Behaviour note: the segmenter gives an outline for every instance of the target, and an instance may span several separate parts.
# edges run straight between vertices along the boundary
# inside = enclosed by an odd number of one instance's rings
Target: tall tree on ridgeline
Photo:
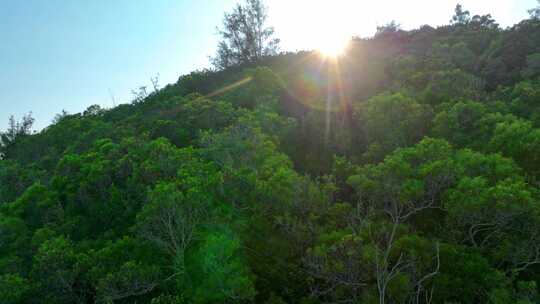
[[[0,159],[2,159],[2,155],[6,153],[9,146],[14,143],[17,138],[27,135],[30,135],[32,132],[32,127],[35,120],[32,116],[31,112],[23,116],[22,121],[16,121],[14,116],[9,117],[9,125],[8,129],[4,132],[0,132]]]
[[[243,63],[254,62],[262,57],[277,54],[279,42],[280,40],[273,37],[274,33],[273,27],[266,27],[267,13],[267,9],[261,0],[246,0],[245,5],[237,4],[231,13],[225,13],[223,21],[223,28],[219,29],[219,34],[222,39],[219,43],[216,55],[211,60],[216,69],[223,69]]]
[[[455,13],[451,20],[450,21],[451,24],[460,24],[464,25],[469,23],[470,19],[470,12],[467,10],[463,10],[463,8],[461,4],[457,4],[455,8]]]
[[[538,6],[535,8],[529,10],[528,13],[529,13],[531,18],[534,19],[540,19],[540,0],[538,0]]]

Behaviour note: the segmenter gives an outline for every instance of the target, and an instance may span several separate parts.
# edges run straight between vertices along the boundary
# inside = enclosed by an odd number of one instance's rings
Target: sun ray
[[[249,76],[232,84],[226,86],[213,92],[206,95],[205,97],[212,97],[223,94],[224,93],[228,91],[243,85],[251,81],[253,77]]]

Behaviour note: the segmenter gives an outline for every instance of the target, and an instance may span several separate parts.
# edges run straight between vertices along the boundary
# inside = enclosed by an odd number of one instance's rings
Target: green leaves
[[[20,303],[26,300],[26,297],[31,289],[27,280],[20,276],[15,274],[6,274],[4,275],[0,275],[0,295],[2,295],[2,299],[3,303],[10,304],[15,304]]]
[[[43,287],[40,290],[45,299],[49,301],[61,301],[68,302],[75,301],[83,296],[83,290],[79,289],[78,279],[83,270],[78,262],[80,258],[74,250],[72,242],[66,238],[62,236],[44,242],[41,246],[34,257],[32,272],[31,277]]]
[[[350,177],[348,181],[355,190],[360,199],[375,212],[387,213],[395,220],[402,219],[404,220],[422,210],[440,207],[439,197],[453,184],[457,173],[455,164],[451,158],[452,150],[449,144],[445,141],[432,139],[424,139],[417,145],[411,148],[400,149],[386,158],[383,162],[377,165],[368,165],[357,169],[357,174]]]
[[[221,230],[209,232],[205,235],[199,248],[192,256],[193,265],[190,267],[193,275],[194,291],[187,291],[192,294],[193,300],[198,303],[230,302],[239,301],[244,301],[253,299],[256,293],[253,282],[253,278],[242,256],[240,241],[229,231],[225,230]]]
[[[500,289],[505,289],[505,280],[502,274],[490,265],[488,260],[483,257],[480,253],[462,246],[450,244],[441,244],[440,255],[441,267],[439,275],[435,276],[433,284],[437,290],[434,294],[434,300],[439,301],[459,301],[465,303],[476,303],[484,301],[485,294],[493,293]]]
[[[501,123],[497,125],[490,143],[492,151],[499,151],[504,155],[512,158],[525,169],[533,175],[536,176],[540,173],[540,168],[538,165],[538,157],[540,149],[540,129],[533,129],[532,124],[526,121],[517,121],[510,123]]]
[[[160,273],[156,266],[148,265],[146,262],[142,263],[137,263],[132,261],[128,261],[120,266],[113,272],[100,279],[97,288],[97,298],[99,302],[107,303],[120,300],[147,294],[149,293],[158,286]]]
[[[485,117],[487,113],[487,109],[485,105],[478,102],[469,101],[465,102],[459,102],[453,105],[447,110],[439,112],[434,119],[434,125],[432,131],[435,136],[446,139],[459,147],[480,147],[486,144],[487,139],[484,138],[491,130],[485,128]],[[495,126],[489,126],[493,128]]]
[[[378,160],[386,154],[391,152],[396,148],[409,146],[419,141],[427,132],[431,118],[431,108],[426,105],[421,105],[409,97],[399,94],[385,94],[374,97],[358,106],[354,112],[357,120],[362,125],[368,144],[381,146],[380,148],[372,151],[373,156],[367,155],[368,160]]]

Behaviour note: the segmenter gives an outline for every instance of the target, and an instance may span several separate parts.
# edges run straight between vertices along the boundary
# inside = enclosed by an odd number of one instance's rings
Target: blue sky
[[[113,106],[112,93],[117,104],[130,101],[131,90],[141,85],[149,86],[151,77],[159,73],[161,85],[176,81],[180,75],[209,66],[208,56],[213,54],[218,39],[215,28],[220,25],[223,13],[231,9],[236,0],[91,0],[0,0],[0,129],[5,129],[10,114],[19,117],[32,110],[37,130],[49,124],[53,117],[64,109],[71,113],[80,112],[93,103],[108,107]],[[424,24],[438,25],[447,23],[457,1],[412,0],[408,1],[382,0],[373,1],[361,0],[267,0],[271,24],[275,26],[277,36],[282,38],[282,50],[314,49],[321,34],[331,25],[340,24],[330,28],[344,33],[365,36],[371,35],[377,26],[392,20],[398,21],[407,29]],[[462,4],[473,13],[491,13],[502,26],[508,26],[526,17],[528,9],[536,5],[536,0],[462,0]]]

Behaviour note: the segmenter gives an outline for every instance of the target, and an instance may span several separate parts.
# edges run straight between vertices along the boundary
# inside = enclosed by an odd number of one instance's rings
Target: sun
[[[276,25],[276,32],[280,33],[282,47],[293,50],[312,50],[314,54],[318,55],[323,59],[336,59],[346,52],[353,38],[359,36],[363,31],[371,26],[370,18],[358,18],[359,12],[370,11],[370,1],[350,0],[329,1],[311,0],[296,0],[292,1],[274,0],[267,0],[271,9],[269,22]],[[302,22],[298,17],[298,12],[302,12]]]
[[[337,58],[345,52],[350,42],[353,35],[352,32],[352,26],[347,22],[340,20],[342,16],[339,14],[335,14],[332,18],[328,19],[333,21],[323,26],[325,27],[316,32],[315,43],[314,45],[316,50],[325,58]]]
[[[350,37],[344,37],[335,33],[333,36],[329,35],[326,37],[321,37],[320,41],[316,44],[318,44],[316,48],[319,53],[325,57],[329,57],[334,58],[338,57],[344,53],[348,46],[350,41]]]

